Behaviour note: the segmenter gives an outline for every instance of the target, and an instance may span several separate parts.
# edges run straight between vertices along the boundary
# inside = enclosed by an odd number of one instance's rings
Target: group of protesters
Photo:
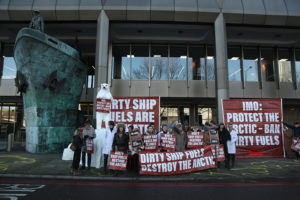
[[[108,126],[106,129],[104,145],[102,151],[104,162],[103,173],[108,173],[108,165],[110,152],[120,151],[125,153],[129,153],[128,164],[128,169],[138,173],[139,167],[138,153],[145,150],[142,143],[138,148],[133,148],[129,136],[139,134],[141,137],[141,141],[143,144],[143,137],[151,135],[157,135],[158,139],[158,147],[157,151],[166,151],[161,146],[161,138],[162,134],[174,134],[176,137],[175,151],[182,151],[187,149],[187,132],[204,132],[203,145],[210,145],[211,142],[209,134],[209,130],[215,130],[219,136],[219,144],[223,144],[225,157],[225,168],[233,168],[235,164],[235,157],[236,149],[235,142],[237,139],[237,131],[233,128],[232,124],[229,124],[227,129],[223,123],[216,125],[212,120],[210,123],[206,122],[204,126],[198,126],[190,127],[188,123],[183,123],[185,124],[177,123],[173,128],[165,124],[161,126],[161,130],[157,131],[154,124],[149,124],[146,131],[142,134],[139,128],[134,128],[133,125],[129,125],[126,130],[125,124],[120,123],[116,125],[113,121],[109,121]],[[82,167],[79,169],[85,169],[86,153],[87,155],[87,168],[90,169],[91,165],[91,158],[92,150],[90,149],[88,144],[96,137],[95,131],[90,122],[86,122],[85,124],[77,129],[73,135],[73,145],[77,147],[74,152],[74,156],[72,166],[72,172],[75,176],[79,174],[78,170],[81,156],[82,160]],[[221,167],[220,162],[218,162],[218,167]]]

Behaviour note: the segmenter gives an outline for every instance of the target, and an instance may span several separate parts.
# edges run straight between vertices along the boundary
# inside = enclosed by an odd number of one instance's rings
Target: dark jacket
[[[283,122],[283,124],[289,128],[291,128],[293,130],[294,136],[295,137],[300,137],[300,127],[296,127],[287,123]]]
[[[128,147],[129,137],[126,133],[122,134],[116,133],[114,136],[112,147],[112,150],[115,151],[123,151],[125,154],[128,150]],[[117,150],[116,148],[117,145]]]
[[[218,131],[220,144],[226,145],[228,140],[231,140],[231,137],[229,132],[225,127],[224,129],[223,127],[222,132],[219,128]]]
[[[83,145],[83,140],[79,134],[78,134],[74,136],[73,135],[73,140],[72,144],[77,147],[76,148],[76,149],[80,149]]]

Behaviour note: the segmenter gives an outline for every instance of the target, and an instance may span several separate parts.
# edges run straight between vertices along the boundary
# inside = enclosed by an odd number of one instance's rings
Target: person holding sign
[[[125,132],[125,125],[123,124],[118,124],[117,127],[117,132],[114,136],[112,147],[113,151],[121,151],[125,153],[128,151],[128,146],[129,138],[127,134]]]
[[[152,152],[157,151],[158,147],[158,136],[154,131],[153,127],[152,126],[148,126],[147,132],[146,133],[143,137],[143,139],[145,147],[145,151],[150,151]]]
[[[85,169],[86,153],[88,157],[88,169],[90,169],[91,164],[91,160],[92,150],[88,148],[87,144],[87,140],[93,142],[93,140],[96,136],[95,130],[91,125],[90,121],[86,121],[84,125],[83,133],[84,143],[84,147],[86,147],[82,149],[82,165],[81,169]]]
[[[230,169],[230,161],[231,159],[232,163],[231,167],[234,168],[235,162],[236,145],[235,143],[237,140],[237,131],[234,129],[232,124],[230,123],[228,125],[229,127],[229,131],[231,139],[227,141],[227,147],[228,155],[227,159],[228,165],[228,169]]]
[[[300,137],[300,126],[299,122],[295,122],[294,125],[294,126],[285,122],[282,123],[289,128],[291,128],[293,130],[293,134],[294,140],[298,140]],[[295,152],[296,154],[296,158],[299,159],[300,157],[299,152]]]
[[[158,145],[160,148],[161,144],[161,134],[169,134],[168,130],[168,126],[165,124],[163,124],[162,127],[162,132],[161,130],[158,134]]]
[[[228,159],[227,141],[232,139],[231,138],[229,131],[226,128],[224,124],[225,123],[220,123],[218,131],[219,137],[219,141],[221,145],[222,143],[224,147],[225,159],[226,157],[225,162],[225,167],[228,168],[228,162],[227,157]],[[218,164],[219,166],[219,163]]]
[[[178,151],[182,151],[186,149],[187,141],[187,136],[185,132],[184,133],[182,125],[183,124],[179,123],[175,126],[174,131],[176,135],[176,145],[175,150]]]
[[[104,156],[104,172],[106,175],[107,171],[108,157],[112,149],[112,145],[115,133],[117,132],[116,128],[113,121],[108,121],[109,127],[106,128],[105,139],[103,148],[102,152]]]

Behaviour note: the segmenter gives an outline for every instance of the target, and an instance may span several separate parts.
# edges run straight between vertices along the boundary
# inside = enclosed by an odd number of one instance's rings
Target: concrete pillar
[[[101,83],[107,83],[108,81],[108,50],[109,30],[109,19],[104,10],[101,10],[97,20],[97,29],[96,46],[96,50],[95,71],[95,86],[94,90],[93,107],[93,118],[94,120],[96,115],[95,110],[96,98],[98,90],[100,89]]]
[[[3,44],[0,40],[0,85],[1,87],[1,82],[3,73],[3,69],[4,65],[3,67],[4,62],[3,53]]]
[[[216,86],[217,106],[218,122],[222,122],[223,120],[222,99],[228,99],[229,97],[228,71],[227,54],[227,48],[226,27],[225,20],[223,14],[224,13],[220,13],[216,19],[214,24],[215,32],[215,36],[216,66]]]

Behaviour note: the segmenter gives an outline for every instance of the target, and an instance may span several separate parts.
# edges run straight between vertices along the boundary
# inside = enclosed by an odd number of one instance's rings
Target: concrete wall
[[[31,19],[33,9],[39,9],[45,20],[54,21],[79,21],[92,20],[96,21],[101,8],[105,10],[110,20],[132,21],[165,21],[188,22],[214,22],[221,9],[227,22],[228,23],[249,24],[291,26],[300,26],[300,2],[297,0],[225,0],[221,1],[215,0],[140,0],[42,0],[2,0],[0,3],[0,21],[27,21]]]

